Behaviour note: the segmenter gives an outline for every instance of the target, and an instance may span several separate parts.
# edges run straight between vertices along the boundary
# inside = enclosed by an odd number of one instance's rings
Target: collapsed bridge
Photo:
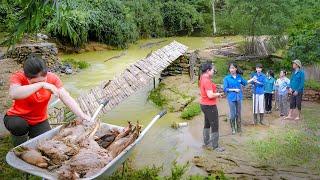
[[[76,99],[82,110],[86,113],[92,115],[97,108],[104,99],[109,99],[108,105],[102,109],[101,113],[105,113],[115,107],[124,100],[139,90],[147,85],[152,80],[155,78],[174,61],[187,52],[188,47],[178,42],[174,41],[173,42],[149,54],[144,58],[130,65],[120,74],[116,76],[111,80],[104,81],[99,85],[82,94],[78,97]],[[65,113],[65,108],[55,108],[52,113],[49,114],[51,118],[49,123],[59,123],[66,119],[71,119],[69,118],[73,116],[72,112]]]

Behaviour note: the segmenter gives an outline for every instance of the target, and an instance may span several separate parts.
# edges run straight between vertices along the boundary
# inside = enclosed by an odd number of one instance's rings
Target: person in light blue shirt
[[[285,70],[281,70],[279,79],[277,79],[275,86],[277,90],[277,94],[279,101],[278,100],[279,104],[280,117],[285,116],[287,115],[288,111],[288,104],[287,106],[288,98],[288,91],[290,83],[290,81],[286,76],[287,72]]]
[[[253,100],[253,108],[254,120],[254,124],[258,124],[258,113],[260,116],[259,122],[262,126],[263,125],[264,107],[264,84],[266,80],[266,77],[264,73],[262,73],[262,63],[261,65],[260,63],[256,65],[256,72],[250,75],[253,79],[253,82],[251,82],[252,86]]]
[[[275,85],[274,72],[271,70],[269,70],[266,75],[266,77],[264,85],[265,106],[266,114],[271,113],[272,107],[272,100],[275,89]]]
[[[301,61],[297,59],[293,61],[293,65],[292,66],[294,71],[293,72],[291,76],[289,89],[289,93],[293,95],[291,96],[290,101],[290,108],[288,116],[284,119],[293,119],[293,111],[296,109],[298,109],[297,118],[296,116],[295,120],[299,120],[301,117],[301,108],[302,98],[303,94],[305,77],[304,72],[305,71],[301,70],[302,66]]]
[[[230,111],[230,121],[232,132],[233,135],[237,132],[241,132],[241,113],[242,95],[243,97],[242,90],[242,86],[246,86],[249,81],[249,83],[254,80],[252,79],[251,79],[247,82],[240,74],[240,72],[238,66],[234,63],[230,63],[228,68],[230,73],[229,75],[225,76],[224,81],[223,87],[225,94],[226,92]]]

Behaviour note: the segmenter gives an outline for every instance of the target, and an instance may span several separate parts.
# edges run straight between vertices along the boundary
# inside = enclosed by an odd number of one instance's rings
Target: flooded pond
[[[158,49],[174,40],[184,44],[191,49],[201,49],[214,46],[215,43],[227,42],[231,40],[227,38],[195,37],[179,37],[175,38],[169,38],[145,40],[141,40],[131,46],[126,50],[110,50],[89,52],[78,54],[62,55],[61,59],[72,58],[76,60],[85,60],[92,65],[87,69],[83,70],[75,75],[67,76],[62,77],[65,88],[70,91],[73,96],[77,96],[81,93],[99,84],[103,81],[111,79],[116,75],[121,73],[129,64],[133,63],[142,58],[152,51]],[[195,121],[191,122],[189,127],[178,130],[174,130],[170,126],[173,121],[181,121],[178,113],[169,113],[158,121],[148,133],[142,141],[136,148],[133,154],[133,163],[136,168],[155,165],[159,166],[163,165],[165,174],[170,170],[171,164],[174,160],[181,162],[185,162],[191,159],[196,151],[202,151],[199,133],[193,133],[199,135],[196,137],[190,132],[196,130],[202,131],[202,124]],[[148,101],[148,93],[153,87],[152,81],[149,86],[141,89],[102,117],[103,121],[108,123],[125,126],[128,120],[134,122],[138,121],[146,126],[157,113],[160,112],[160,109]],[[148,43],[164,41],[151,47],[145,47]],[[109,60],[105,62],[108,58],[122,54],[121,58]],[[192,167],[190,173],[198,173],[199,169]]]

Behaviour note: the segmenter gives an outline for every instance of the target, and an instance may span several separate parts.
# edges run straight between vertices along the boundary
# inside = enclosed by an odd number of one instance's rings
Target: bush
[[[192,102],[194,103],[190,103],[186,108],[185,107],[181,114],[181,118],[186,119],[191,119],[195,116],[199,115],[201,112],[200,104],[198,103]]]
[[[68,64],[72,65],[73,68],[76,68],[83,69],[87,68],[91,65],[87,62],[82,60],[80,61],[75,60],[72,58],[67,58],[69,59],[65,59],[61,61],[65,64]]]
[[[50,22],[47,26],[47,30],[51,36],[55,36],[56,37],[64,44],[70,44],[78,47],[83,45],[83,44],[87,42],[88,38],[89,22],[89,18],[90,14],[88,12],[80,10],[75,9],[70,11],[66,10],[62,10],[60,16],[53,19]]]
[[[144,0],[140,0],[138,1],[128,1],[126,5],[130,10],[131,16],[132,16],[135,23],[139,32],[139,36],[142,38],[159,37],[163,36],[164,34],[163,20],[161,15],[160,6],[159,4],[153,3],[148,2],[150,1]]]
[[[128,10],[121,1],[113,0],[108,1],[101,1],[97,4],[95,9],[91,12],[91,21],[89,35],[90,33],[90,39],[97,40],[106,44],[122,48],[127,47],[129,43],[131,43],[137,40],[138,36],[137,28],[133,20],[133,17],[130,17]]]
[[[289,47],[287,55],[288,61],[290,61],[295,59],[299,59],[304,64],[312,64],[320,62],[320,21],[317,22],[309,25],[305,25],[304,27],[298,29],[292,30],[290,34],[289,35]]]
[[[199,30],[203,28],[204,24],[204,22],[203,18],[199,12],[191,5],[186,3],[180,2],[175,1],[177,2],[167,1],[169,2],[164,3],[161,9],[164,25],[166,30],[166,34],[169,36],[178,35],[191,35],[195,30]]]
[[[148,98],[150,100],[155,104],[160,107],[164,107],[162,106],[166,105],[167,101],[166,103],[167,100],[162,96],[160,92],[161,92],[161,90],[164,86],[164,84],[162,83],[160,83],[159,86],[151,91]]]
[[[320,82],[315,80],[306,80],[305,83],[305,87],[308,88],[315,90],[320,90]]]

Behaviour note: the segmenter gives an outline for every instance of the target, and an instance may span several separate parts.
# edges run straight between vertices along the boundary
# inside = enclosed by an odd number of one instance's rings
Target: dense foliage
[[[117,47],[123,48],[141,38],[190,35],[195,36],[211,36],[213,32],[213,4],[215,8],[215,19],[217,27],[217,35],[232,35],[239,34],[250,38],[245,38],[248,42],[253,41],[255,36],[268,35],[279,37],[288,36],[289,43],[287,57],[288,61],[296,58],[301,59],[304,64],[309,64],[320,61],[319,38],[319,31],[320,1],[316,0],[270,0],[266,1],[254,0],[135,0],[100,0],[96,1],[88,0],[50,0],[44,2],[40,0],[2,0],[0,6],[0,28],[2,32],[8,32],[11,36],[8,43],[13,44],[23,37],[24,33],[44,32],[58,39],[64,44],[80,47],[89,40],[102,42]]]

